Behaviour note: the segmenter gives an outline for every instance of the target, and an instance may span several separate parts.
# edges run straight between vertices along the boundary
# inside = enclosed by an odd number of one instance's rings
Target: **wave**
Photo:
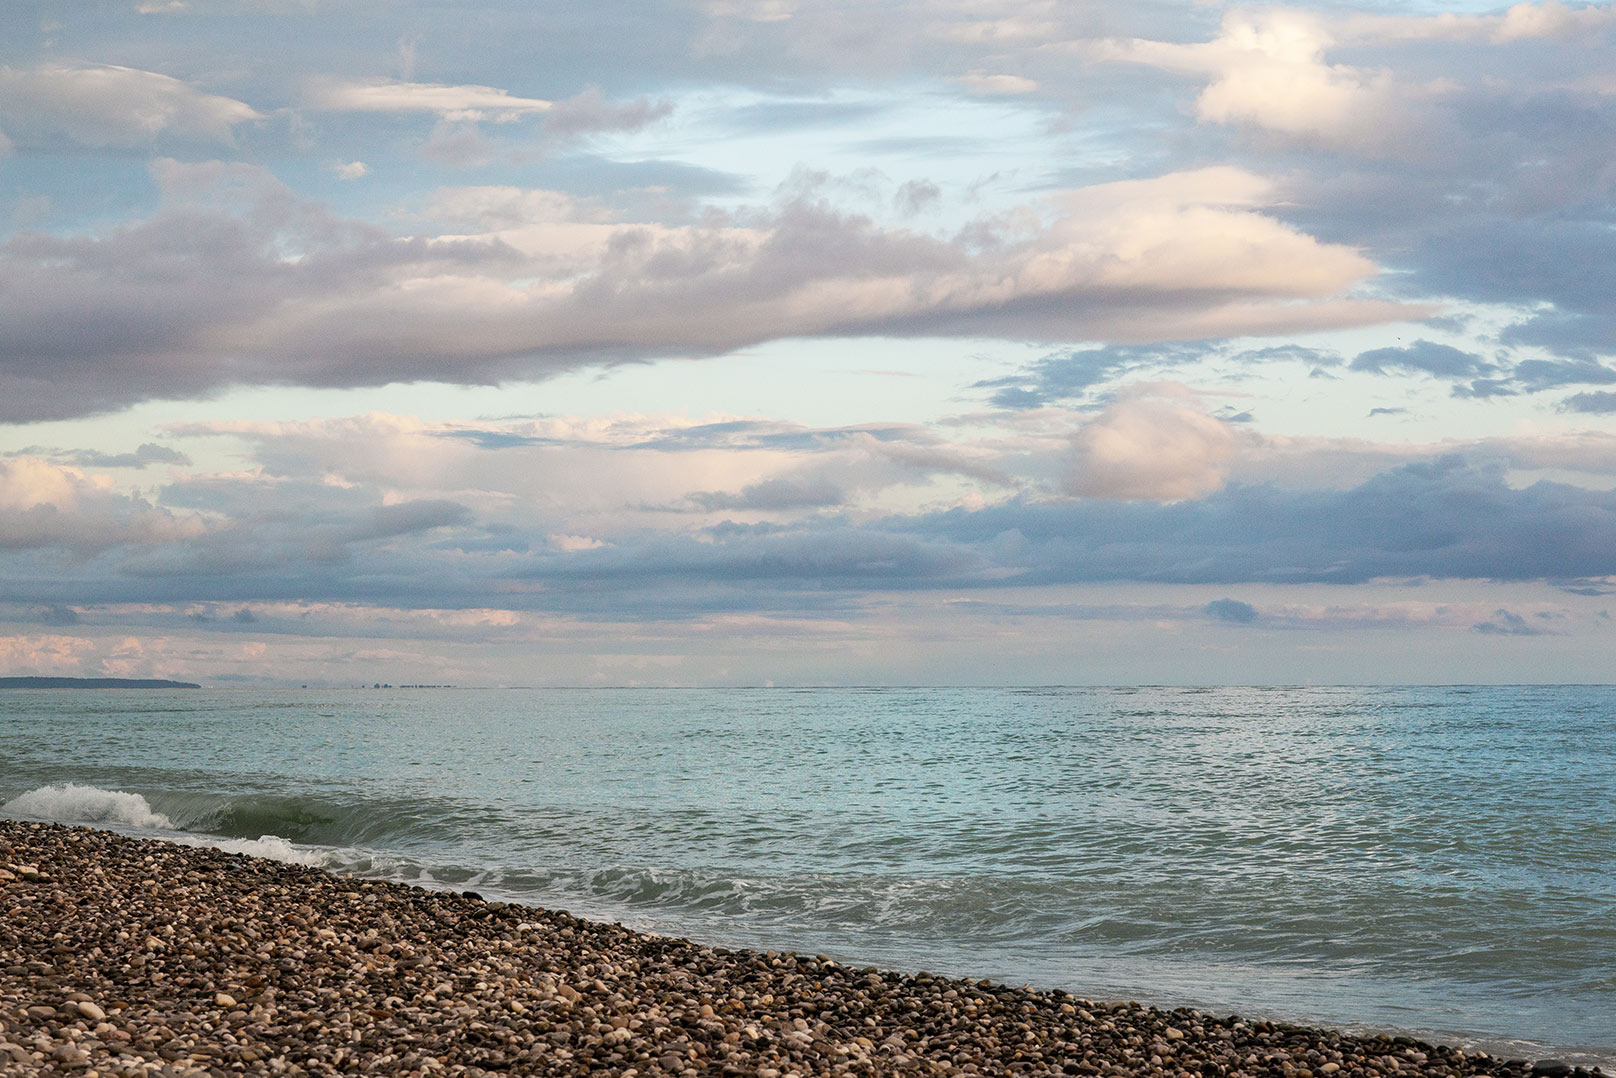
[[[228,853],[261,858],[322,869],[335,869],[344,867],[344,858],[335,852],[302,848],[278,836],[266,834],[257,839],[223,839],[198,836],[177,836],[174,840],[186,845],[206,846]]]
[[[41,787],[23,793],[0,806],[0,812],[55,822],[122,826],[141,829],[173,829],[175,825],[167,815],[154,811],[146,799],[138,794],[70,783]]]
[[[211,836],[185,832],[169,814],[156,811],[142,794],[69,783],[39,787],[16,796],[0,806],[0,814],[57,823],[90,825],[125,831],[148,831],[187,845],[206,846],[232,853],[321,868],[335,868],[342,860],[329,852],[301,848],[275,834],[263,834],[256,838]]]

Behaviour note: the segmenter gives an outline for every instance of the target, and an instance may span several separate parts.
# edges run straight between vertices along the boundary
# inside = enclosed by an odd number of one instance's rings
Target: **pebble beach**
[[[81,828],[0,820],[0,1074],[216,1076],[234,1075],[745,1075],[749,1076],[1027,1074],[1388,1078],[1482,1075],[1590,1078],[1601,1073],[1552,1060],[1509,1060],[1388,1035],[1358,1036],[1253,1019],[1092,1001],[1071,994],[855,966],[818,956],[709,947],[461,893],[331,875],[305,867]]]

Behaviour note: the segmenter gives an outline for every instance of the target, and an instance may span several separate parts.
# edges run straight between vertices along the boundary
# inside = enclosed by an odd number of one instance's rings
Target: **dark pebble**
[[[924,973],[911,976],[785,952],[732,950],[642,934],[553,911],[497,903],[467,904],[479,896],[331,876],[312,869],[81,829],[0,821],[0,865],[36,865],[40,880],[0,879],[0,1072],[6,1078],[95,1072],[103,1078],[330,1078],[351,1073],[430,1078],[698,1075],[864,1078],[1075,1074],[1091,1078],[1525,1078],[1584,1078],[1589,1074],[1558,1060],[1507,1063],[1413,1040],[1151,1008]]]

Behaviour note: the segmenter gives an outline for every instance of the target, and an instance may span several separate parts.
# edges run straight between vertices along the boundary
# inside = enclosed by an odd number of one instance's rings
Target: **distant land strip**
[[[63,688],[120,688],[143,689],[197,689],[202,687],[195,683],[155,679],[46,677],[0,677],[0,688],[58,689]]]

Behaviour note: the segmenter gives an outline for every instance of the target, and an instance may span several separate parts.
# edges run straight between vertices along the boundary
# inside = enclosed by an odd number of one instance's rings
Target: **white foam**
[[[170,818],[154,811],[144,797],[138,794],[68,783],[58,786],[45,786],[24,793],[0,806],[0,812],[55,822],[115,825],[144,829],[173,829],[174,825]]]
[[[264,835],[257,839],[220,839],[188,836],[175,840],[183,844],[214,848],[226,853],[236,854],[319,868],[329,867],[333,860],[332,856],[318,851],[299,847],[285,839],[275,835]]]

